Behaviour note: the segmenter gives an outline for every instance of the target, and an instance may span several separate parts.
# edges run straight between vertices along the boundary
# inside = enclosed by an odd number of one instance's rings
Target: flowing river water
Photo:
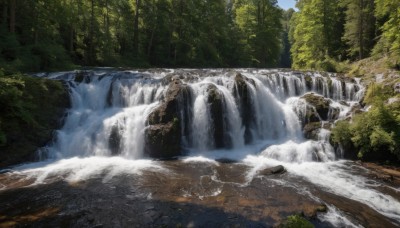
[[[0,226],[131,227],[165,226],[216,227],[226,226],[263,227],[273,226],[289,215],[302,213],[318,227],[400,227],[400,189],[398,183],[376,179],[374,173],[355,162],[343,160],[343,152],[329,143],[330,131],[322,127],[317,130],[316,138],[306,139],[303,132],[310,110],[316,110],[303,96],[311,94],[330,101],[326,116],[316,115],[321,125],[332,124],[339,119],[349,118],[363,97],[364,88],[358,80],[345,80],[334,74],[272,70],[240,69],[208,69],[204,70],[182,69],[177,70],[169,69],[141,71],[117,71],[109,69],[87,71],[83,76],[77,72],[65,72],[36,75],[42,77],[65,81],[70,90],[71,106],[66,114],[63,127],[56,132],[53,142],[38,152],[41,161],[18,166],[0,172]],[[170,81],[179,80],[186,86],[188,92],[178,98],[178,106],[181,156],[171,159],[149,159],[146,153],[146,130],[149,126],[148,116],[166,99]],[[209,98],[215,93],[222,99],[221,109],[215,112]],[[267,168],[283,165],[287,172],[266,173]],[[238,85],[238,73],[243,80],[246,90],[245,100]]]

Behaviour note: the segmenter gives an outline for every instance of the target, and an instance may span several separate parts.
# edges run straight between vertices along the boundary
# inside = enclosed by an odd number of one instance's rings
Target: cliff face
[[[35,153],[37,149],[46,145],[53,137],[54,130],[60,128],[63,115],[66,109],[69,105],[69,97],[67,87],[60,81],[37,78],[23,75],[14,75],[10,76],[0,76],[0,106],[2,111],[0,113],[0,168],[35,159]]]

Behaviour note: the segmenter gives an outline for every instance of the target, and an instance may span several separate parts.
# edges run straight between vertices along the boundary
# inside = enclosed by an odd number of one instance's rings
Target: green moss
[[[283,228],[313,228],[314,226],[313,224],[304,218],[298,215],[290,215],[292,216],[288,216],[288,217],[284,223],[279,227]]]

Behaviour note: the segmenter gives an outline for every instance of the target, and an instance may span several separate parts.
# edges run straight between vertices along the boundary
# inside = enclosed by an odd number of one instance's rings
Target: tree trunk
[[[94,0],[91,0],[91,20],[90,24],[89,41],[89,64],[93,64],[94,62],[94,46],[93,42],[94,34]]]
[[[139,55],[139,18],[140,0],[136,0],[136,8],[134,22],[134,35],[133,39],[134,45],[134,54],[137,58]]]
[[[10,0],[10,14],[9,29],[11,33],[15,33],[16,17],[16,1],[18,0]]]
[[[359,32],[358,36],[359,42],[359,58],[360,60],[363,59],[364,44],[363,37],[364,29],[364,25],[363,20],[364,22],[364,16],[363,12],[364,8],[363,0],[359,0]]]
[[[4,1],[3,5],[2,20],[2,25],[5,27],[7,27],[8,10],[8,2],[6,1]]]

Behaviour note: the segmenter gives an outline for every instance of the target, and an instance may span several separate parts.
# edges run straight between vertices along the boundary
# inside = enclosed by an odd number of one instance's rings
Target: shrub
[[[391,109],[383,104],[382,102],[375,101],[375,105],[367,112],[355,116],[352,123],[345,121],[339,121],[333,129],[332,132],[332,141],[343,146],[345,148],[355,148],[358,152],[358,158],[366,160],[389,160],[396,159],[400,160],[400,118],[395,115],[396,111]]]

